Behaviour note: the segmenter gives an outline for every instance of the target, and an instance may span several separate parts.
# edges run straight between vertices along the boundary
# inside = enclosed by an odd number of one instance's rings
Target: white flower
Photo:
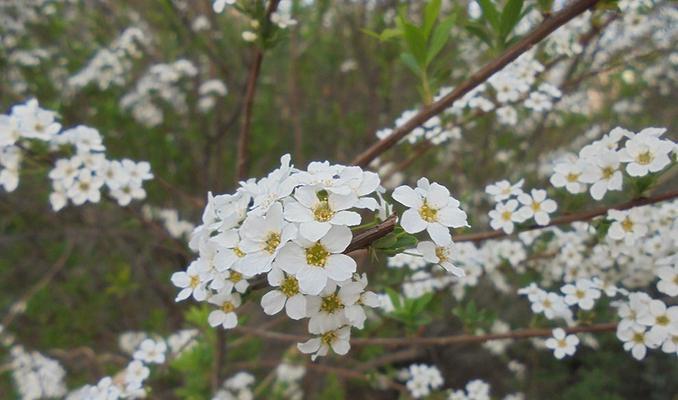
[[[182,289],[178,294],[175,301],[180,301],[185,299],[192,295],[198,301],[204,301],[207,297],[207,292],[204,281],[208,273],[201,268],[201,264],[197,261],[193,261],[188,267],[186,271],[182,271],[176,272],[171,276],[171,280],[174,285]]]
[[[309,340],[303,343],[298,343],[297,347],[302,353],[307,354],[315,353],[310,357],[314,361],[319,356],[327,356],[330,346],[336,354],[343,355],[347,354],[350,349],[350,326],[345,326],[340,328],[323,332],[310,332],[314,334],[320,334],[320,336]]]
[[[33,99],[24,104],[12,107],[12,115],[18,119],[20,132],[23,137],[31,139],[37,139],[47,141],[51,140],[61,129],[61,125],[55,121],[56,117],[56,113],[46,110],[40,108],[37,100]]]
[[[593,307],[596,299],[600,298],[601,294],[600,290],[596,288],[590,280],[586,279],[578,279],[575,285],[569,284],[564,285],[561,290],[565,295],[565,303],[569,305],[576,305],[583,310],[591,310]]]
[[[352,238],[350,228],[343,226],[333,226],[321,240],[312,242],[300,237],[292,242],[288,242],[280,251],[274,264],[284,271],[297,277],[301,291],[306,294],[317,295],[325,288],[328,278],[338,282],[349,279],[356,269],[356,263],[352,258],[342,253],[348,246]]]
[[[546,198],[546,191],[544,190],[532,189],[531,195],[523,193],[518,195],[518,199],[524,206],[519,211],[524,219],[533,218],[539,226],[549,225],[550,220],[549,214],[554,212],[557,209],[557,205],[555,201]]]
[[[485,191],[486,193],[490,194],[495,202],[499,202],[508,199],[513,196],[517,196],[522,193],[523,193],[522,188],[524,182],[523,178],[514,184],[512,184],[506,180],[499,181],[493,184],[486,186]]]
[[[268,315],[272,315],[277,313],[284,307],[288,316],[294,320],[298,320],[307,316],[306,309],[306,299],[299,289],[299,283],[296,277],[292,275],[286,275],[280,268],[273,268],[268,275],[268,281],[270,285],[278,287],[278,289],[270,291],[263,296],[261,300],[261,305],[264,311]]]
[[[270,270],[272,262],[282,247],[293,238],[296,237],[297,229],[295,225],[285,222],[283,218],[282,205],[279,203],[275,203],[268,210],[265,217],[254,215],[250,215],[244,222],[240,230],[242,239],[240,243],[240,248],[247,254],[235,269],[249,276],[253,276]]]
[[[518,200],[512,199],[504,203],[497,203],[494,209],[489,212],[489,216],[491,219],[490,224],[493,229],[498,230],[500,229],[509,234],[513,233],[514,229],[514,222],[519,223],[524,222],[524,218],[522,214],[516,210],[518,206]]]
[[[646,219],[641,208],[634,208],[630,210],[622,211],[612,209],[608,211],[607,216],[613,221],[608,231],[608,236],[615,240],[624,240],[627,245],[635,244],[636,240],[646,235],[648,228],[646,224]]]
[[[357,301],[353,304],[345,307],[344,312],[346,317],[351,325],[359,329],[363,329],[365,321],[367,317],[365,313],[364,307],[376,308],[381,306],[381,301],[378,295],[371,291],[366,291],[365,289],[368,283],[367,276],[366,274],[362,274],[358,279],[348,285],[354,285],[357,287],[359,294]]]
[[[220,308],[209,313],[208,320],[210,326],[214,327],[222,325],[224,329],[231,329],[238,325],[238,321],[235,309],[241,305],[241,296],[237,293],[221,293],[211,297],[207,302],[216,305]]]
[[[650,327],[650,334],[655,335],[657,340],[662,341],[670,335],[678,335],[678,306],[674,306],[667,308],[665,303],[659,300],[652,300],[646,310],[646,312],[639,316],[637,320],[640,324]]]
[[[644,326],[637,324],[619,324],[617,330],[617,337],[624,342],[623,346],[626,351],[630,351],[633,357],[638,360],[642,360],[645,356],[648,348],[656,348],[660,345],[653,339],[652,335],[648,335]]]
[[[596,200],[601,200],[608,190],[612,190],[617,191],[622,189],[623,177],[619,168],[620,164],[618,154],[614,151],[603,149],[596,156],[589,159],[589,165],[585,169],[581,176],[581,181],[587,183],[593,184],[590,188],[591,196]]]
[[[660,279],[657,285],[657,289],[661,292],[666,294],[672,297],[678,296],[678,265],[671,266],[663,266],[657,269],[656,274]]]
[[[407,233],[417,233],[426,229],[433,241],[440,244],[446,243],[451,237],[449,227],[458,228],[468,226],[466,213],[459,208],[460,202],[451,197],[447,188],[434,182],[429,185],[428,180],[420,179],[416,190],[406,186],[400,186],[393,191],[393,199],[410,208],[404,212],[400,224]]]
[[[251,31],[243,31],[241,35],[243,40],[247,42],[252,42],[256,41],[257,37],[258,37],[256,33]]]
[[[224,11],[226,5],[231,5],[235,4],[236,0],[214,0],[213,5],[213,9],[215,13],[220,13]]]
[[[12,116],[4,115],[0,115],[0,148],[7,146],[11,146],[15,144],[18,139],[19,141],[21,134],[19,127],[19,120]]]
[[[328,284],[318,296],[309,296],[307,299],[307,313],[310,318],[308,327],[310,332],[324,332],[332,329],[335,327],[345,325],[349,322],[344,312],[345,308],[354,305],[358,300],[363,289],[362,285],[358,282],[351,282],[343,284],[337,292],[337,285],[333,282],[329,282]]]
[[[451,259],[451,256],[454,251],[454,244],[451,239],[449,242],[443,245],[439,246],[434,242],[428,241],[419,242],[416,249],[422,254],[424,259],[428,262],[438,264],[446,270],[456,276],[461,277],[465,276],[464,270],[454,265]]]
[[[140,360],[133,360],[127,367],[125,373],[125,380],[128,385],[134,383],[139,384],[149,377],[150,373],[149,368],[144,365]]]
[[[134,353],[133,358],[141,361],[145,363],[155,363],[160,364],[165,361],[165,353],[167,349],[166,343],[161,339],[156,341],[152,339],[145,339],[140,345],[137,351]]]
[[[546,340],[545,343],[546,347],[554,351],[554,356],[558,359],[563,359],[566,355],[571,356],[576,352],[576,348],[579,343],[579,340],[576,335],[566,335],[565,331],[561,328],[557,328],[552,331],[552,337]]]
[[[556,293],[543,291],[539,291],[534,300],[531,300],[531,308],[534,313],[543,313],[547,319],[552,319],[560,317],[567,319],[571,314],[571,312],[565,303],[563,298]]]
[[[294,193],[294,197],[297,201],[289,201],[285,206],[285,218],[292,222],[300,223],[299,228],[300,234],[309,241],[317,241],[327,233],[332,226],[352,226],[360,224],[361,218],[359,214],[353,211],[346,211],[356,205],[357,199],[354,195],[340,195],[324,190],[318,190],[312,187],[298,187]]]
[[[103,185],[103,180],[100,176],[93,175],[91,171],[86,169],[81,169],[78,174],[77,178],[71,187],[67,191],[67,195],[75,205],[81,205],[88,201],[94,203],[100,202],[101,194],[100,189]]]
[[[667,166],[671,161],[669,155],[674,149],[674,144],[670,141],[658,139],[658,136],[667,130],[666,129],[652,128],[646,128],[627,141],[624,148],[620,150],[619,154],[621,162],[627,162],[626,170],[631,176],[638,177],[644,176],[651,172],[656,172],[661,170]]]
[[[576,158],[572,159],[567,159],[554,165],[554,174],[551,176],[550,181],[554,187],[560,188],[561,187],[565,187],[568,192],[575,194],[584,192],[586,189],[586,185],[582,183],[581,178],[584,172],[585,165],[580,161]]]

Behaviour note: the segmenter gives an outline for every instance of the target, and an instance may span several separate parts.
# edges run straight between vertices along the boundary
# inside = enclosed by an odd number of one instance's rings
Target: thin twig
[[[236,180],[239,181],[246,178],[247,174],[249,141],[253,106],[257,82],[260,72],[264,54],[263,49],[256,47],[254,50],[253,60],[251,64],[246,87],[243,122],[239,133],[237,149],[237,165]],[[264,24],[269,24],[271,14],[276,11],[280,0],[271,0],[268,4],[264,21]]]
[[[392,147],[413,130],[434,116],[442,112],[467,93],[484,82],[497,72],[524,53],[551,33],[571,20],[595,5],[600,0],[579,0],[572,3],[568,7],[546,19],[536,28],[522,39],[505,51],[497,58],[487,64],[448,94],[439,100],[424,108],[412,118],[396,129],[388,136],[373,145],[354,159],[353,164],[364,167],[381,154]]]

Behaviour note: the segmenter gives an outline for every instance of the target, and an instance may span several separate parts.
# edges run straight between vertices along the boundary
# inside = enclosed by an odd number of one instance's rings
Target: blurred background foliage
[[[170,0],[79,1],[51,4],[52,12],[42,14],[21,39],[23,49],[49,49],[52,55],[35,66],[17,66],[9,62],[9,49],[0,49],[0,110],[34,96],[44,107],[59,112],[63,126],[87,125],[99,129],[111,157],[150,161],[156,178],[148,186],[148,205],[177,209],[182,218],[197,223],[207,191],[224,194],[234,188],[236,146],[245,84],[253,48],[240,38],[249,21],[233,11],[215,15],[208,0],[191,0],[185,8]],[[140,203],[123,208],[109,201],[55,212],[50,211],[45,165],[26,163],[17,192],[0,194],[0,310],[6,310],[72,246],[65,266],[48,286],[36,294],[10,329],[26,345],[58,358],[67,367],[70,386],[91,383],[121,367],[118,335],[130,330],[166,335],[184,327],[196,327],[204,334],[197,348],[174,362],[165,373],[152,377],[150,398],[207,398],[210,394],[210,375],[216,331],[206,325],[207,308],[174,303],[175,291],[169,281],[170,274],[185,267],[193,256],[182,241],[169,237],[158,223],[141,218]],[[295,0],[293,14],[299,25],[283,32],[276,46],[266,52],[257,90],[251,131],[250,176],[261,176],[278,164],[279,155],[290,153],[299,167],[314,159],[347,163],[374,141],[376,130],[390,126],[403,111],[421,106],[420,81],[401,60],[403,47],[397,39],[382,41],[367,33],[392,28],[395,11],[399,5],[415,20],[421,13],[424,1],[319,1],[307,5]],[[524,176],[532,184],[543,184],[543,178],[520,167],[538,162],[543,154],[568,144],[597,124],[606,128],[622,125],[634,131],[647,126],[665,126],[675,133],[677,99],[674,90],[659,92],[639,80],[629,83],[620,78],[623,71],[641,69],[664,56],[659,53],[623,68],[585,78],[587,94],[602,97],[600,107],[588,116],[562,113],[556,124],[549,120],[523,133],[497,123],[492,113],[463,126],[461,146],[436,146],[407,169],[405,183],[424,175],[451,188],[470,212],[472,226],[484,224],[473,215],[484,215],[489,205],[479,196],[487,183]],[[612,334],[602,334],[598,351],[583,347],[572,360],[560,361],[526,343],[515,343],[502,360],[475,344],[431,349],[421,358],[441,368],[447,387],[457,388],[478,377],[491,383],[495,396],[521,390],[531,399],[671,399],[678,393],[678,366],[673,356],[653,352],[641,364],[628,357]],[[189,107],[184,114],[159,101],[165,119],[153,128],[139,123],[118,102],[149,66],[184,58],[199,65],[199,75],[182,83]],[[434,296],[413,322],[425,322],[430,335],[462,330],[474,324],[487,330],[497,314],[505,320],[530,316],[527,302],[518,303],[481,284],[467,296],[478,307],[471,310],[447,296]],[[78,72],[99,48],[106,46],[129,26],[142,26],[150,40],[125,85],[102,90],[91,85],[75,93],[69,92],[58,75]],[[465,2],[444,2],[443,15],[457,14],[458,23],[435,62],[440,66],[435,86],[454,86],[497,54],[495,50],[459,27],[467,17]],[[326,375],[307,377],[304,386],[309,399],[365,399],[392,398],[395,394],[371,389],[366,383]],[[269,352],[289,351],[276,344],[249,337],[227,351],[226,369],[233,374],[242,363],[255,362]],[[230,92],[205,114],[195,107],[200,81],[222,79]],[[367,268],[374,291],[397,285],[405,271],[384,269],[382,260]],[[361,336],[401,336],[404,332],[402,320],[392,319],[375,329],[368,326]],[[416,145],[402,144],[382,157],[381,163],[400,162],[416,151]],[[377,346],[351,350],[354,359],[368,361],[389,351]],[[614,101],[624,98],[640,103],[641,113],[625,114],[613,110]],[[15,397],[9,372],[0,373],[0,398]],[[528,366],[524,380],[504,367],[509,359],[516,359]],[[560,206],[561,211],[585,207],[588,201],[584,195]],[[212,28],[196,33],[190,23],[203,14]],[[254,324],[267,320],[260,311],[242,314]],[[15,90],[17,75],[26,83],[21,93]],[[624,65],[624,53],[609,62]],[[585,76],[586,64],[576,71]],[[299,326],[275,328],[290,331]]]

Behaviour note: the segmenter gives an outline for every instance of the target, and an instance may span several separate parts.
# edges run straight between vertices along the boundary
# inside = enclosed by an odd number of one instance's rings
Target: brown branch
[[[600,207],[592,210],[568,214],[554,218],[546,226],[532,225],[516,231],[513,234],[531,230],[544,229],[548,227],[566,224],[579,221],[586,221],[606,214],[610,209],[621,210],[625,210],[636,207],[653,204],[674,199],[678,196],[678,190],[674,190],[669,192],[654,196],[641,198],[609,206]],[[474,241],[480,241],[508,236],[504,231],[488,231],[454,236],[454,242]]]
[[[377,345],[388,347],[411,346],[444,346],[465,343],[480,343],[493,340],[514,339],[527,339],[537,337],[548,337],[552,335],[552,328],[537,328],[533,329],[524,329],[502,333],[485,334],[479,335],[467,334],[433,337],[404,337],[382,338],[357,338],[351,340],[351,346],[357,346]],[[257,329],[239,325],[235,330],[250,335],[281,342],[300,342],[308,340],[308,336],[294,335]],[[601,333],[614,331],[618,323],[611,322],[598,324],[564,328],[565,332],[572,334],[581,333]]]
[[[372,243],[382,238],[392,232],[396,224],[396,215],[394,214],[387,218],[387,219],[376,226],[354,236],[351,242],[344,252],[346,254],[350,253],[354,251],[368,247]]]
[[[253,107],[254,99],[256,92],[256,85],[260,72],[264,54],[262,49],[257,46],[254,50],[253,61],[249,73],[246,88],[244,107],[244,116],[238,139],[237,151],[236,182],[247,178],[248,154],[249,140]],[[270,17],[272,13],[276,11],[280,0],[271,0],[268,4],[264,21],[263,31],[270,22]]]
[[[514,45],[505,51],[497,58],[487,64],[464,82],[459,85],[450,93],[441,99],[424,108],[420,112],[396,129],[388,136],[373,145],[354,159],[353,164],[364,167],[381,154],[392,147],[413,130],[434,116],[442,112],[453,104],[457,100],[484,82],[489,78],[558,28],[595,5],[600,0],[577,0],[566,8],[546,19],[535,29]]]
[[[636,207],[653,204],[674,199],[678,196],[678,190],[674,190],[663,194],[631,200],[626,202],[608,206],[601,207],[591,210],[567,214],[552,219],[549,224],[544,226],[536,225],[532,225],[516,230],[513,234],[531,230],[544,229],[553,226],[568,224],[573,222],[589,220],[599,216],[605,215],[610,209],[625,210]],[[377,239],[385,236],[393,230],[395,225],[395,216],[391,216],[387,220],[368,230],[355,236],[346,252],[348,252],[367,247]],[[510,236],[503,231],[489,231],[457,235],[452,236],[455,242],[462,242],[469,241],[474,242]]]

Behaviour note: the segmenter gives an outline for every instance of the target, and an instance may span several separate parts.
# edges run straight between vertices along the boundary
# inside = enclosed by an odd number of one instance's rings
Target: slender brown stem
[[[467,334],[433,337],[404,337],[382,338],[356,338],[351,340],[351,346],[357,346],[378,345],[388,347],[411,346],[444,346],[465,343],[480,343],[493,340],[514,339],[525,339],[537,337],[547,337],[552,335],[552,328],[540,328],[536,329],[523,329],[503,333],[485,334],[479,335]],[[276,341],[287,342],[299,342],[308,340],[308,336],[287,334],[278,332],[262,330],[245,326],[240,326],[234,329],[242,333]],[[572,334],[581,333],[601,333],[614,331],[618,323],[611,322],[598,324],[564,328],[565,332]]]
[[[417,114],[398,128],[394,129],[391,134],[373,145],[353,160],[353,164],[364,167],[377,157],[392,147],[413,130],[434,116],[441,113],[459,99],[517,58],[558,28],[595,5],[600,0],[579,0],[572,3],[568,7],[546,19],[536,28],[522,39],[505,51],[497,58],[487,64],[448,94],[441,99],[424,108]]]
[[[246,87],[243,122],[239,133],[237,151],[236,182],[245,179],[247,175],[249,156],[248,151],[249,143],[254,99],[256,92],[256,87],[261,68],[264,53],[263,49],[256,47],[254,50],[253,60],[251,64]],[[277,10],[280,0],[271,0],[268,4],[264,24],[269,24],[271,14]]]
[[[548,225],[531,225],[520,229],[512,234],[516,234],[521,232],[540,229],[544,229],[548,227],[567,224],[579,221],[586,221],[606,214],[610,209],[625,210],[636,207],[653,204],[674,199],[678,196],[678,190],[677,190],[653,196],[635,199],[622,203],[597,208],[591,210],[567,214],[552,219]],[[395,223],[395,216],[392,217],[363,233],[356,235],[347,249],[347,252],[353,251],[367,247],[376,240],[388,234],[394,229]],[[504,237],[510,235],[502,231],[487,231],[481,232],[457,235],[452,236],[455,242],[463,242],[468,241],[475,242]]]

